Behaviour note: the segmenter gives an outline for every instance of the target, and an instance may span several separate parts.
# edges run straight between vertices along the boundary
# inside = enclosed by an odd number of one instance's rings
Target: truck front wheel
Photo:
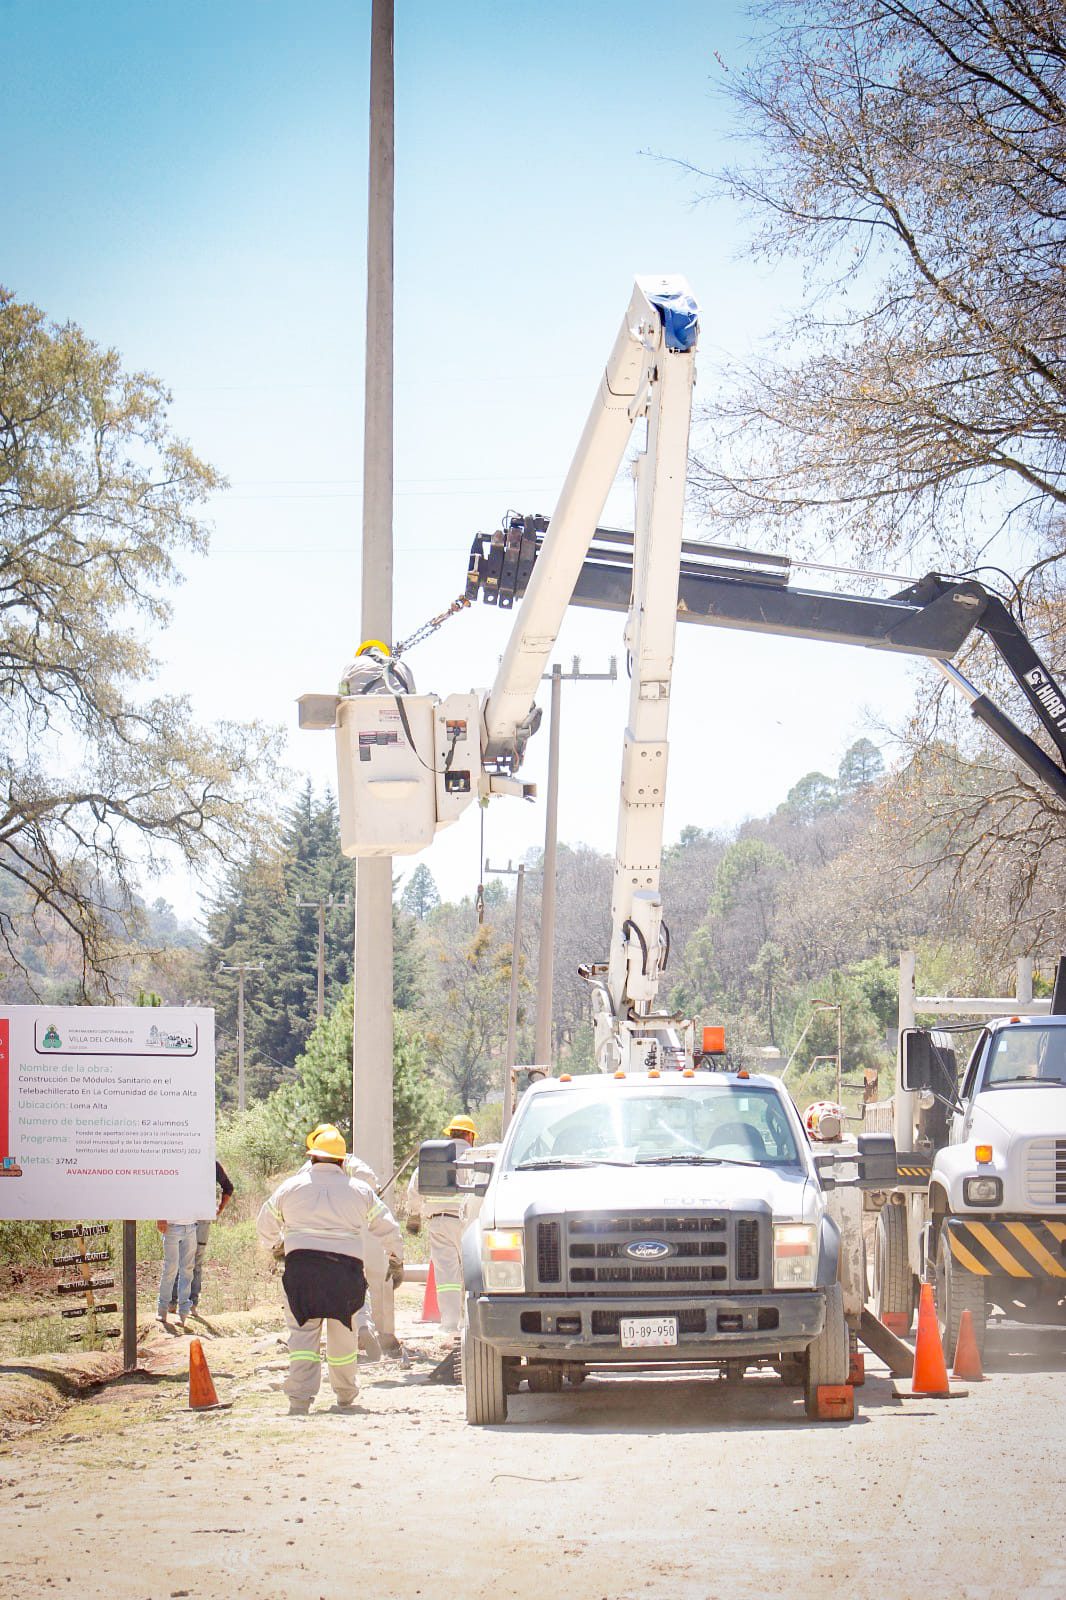
[[[843,1292],[840,1283],[835,1283],[827,1290],[825,1322],[822,1331],[806,1351],[804,1381],[806,1414],[812,1418],[817,1416],[817,1389],[822,1386],[847,1384],[850,1368],[849,1338],[844,1309]]]
[[[907,1219],[904,1207],[886,1203],[878,1214],[875,1235],[873,1285],[874,1313],[882,1322],[887,1314],[904,1319],[903,1333],[910,1330],[913,1314],[915,1291],[915,1280],[908,1261]]]
[[[939,1234],[936,1257],[935,1296],[939,1325],[945,1358],[949,1366],[953,1364],[963,1311],[970,1310],[978,1353],[983,1358],[987,1322],[986,1279],[960,1266],[951,1253],[946,1226],[942,1227]]]
[[[503,1424],[507,1416],[507,1393],[505,1383],[503,1358],[493,1347],[473,1334],[467,1325],[462,1336],[461,1355],[467,1421],[475,1425]]]

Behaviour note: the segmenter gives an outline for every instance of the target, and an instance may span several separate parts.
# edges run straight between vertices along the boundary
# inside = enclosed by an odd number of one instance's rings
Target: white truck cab
[[[786,1089],[772,1076],[687,1071],[594,1075],[535,1082],[523,1096],[486,1184],[480,1215],[463,1235],[466,1318],[463,1367],[469,1421],[501,1422],[521,1381],[540,1392],[583,1381],[589,1368],[697,1363],[739,1378],[748,1366],[773,1366],[785,1380],[805,1385],[808,1412],[815,1415],[818,1386],[847,1383],[850,1340],[840,1270],[841,1232],[830,1211],[830,1180],[823,1182],[803,1126]],[[444,1164],[429,1172],[440,1142],[423,1147],[422,1191],[446,1182]]]
[[[989,1313],[997,1311],[1012,1320],[1060,1324],[1066,1321],[1066,1016],[1002,1017],[982,1029],[958,1088],[953,1051],[944,1036],[915,1029],[905,1032],[901,1060],[901,1088],[918,1099],[913,1152],[897,1156],[901,1175],[913,1169],[914,1185],[890,1193],[879,1217],[875,1258],[875,1311],[910,1320],[917,1283],[934,1280],[939,1317],[949,1360],[953,1351],[963,1310],[970,1309],[980,1349]]]

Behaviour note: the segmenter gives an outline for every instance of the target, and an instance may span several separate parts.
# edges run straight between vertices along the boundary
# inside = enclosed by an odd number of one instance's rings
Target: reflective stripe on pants
[[[323,1321],[326,1329],[326,1362],[330,1382],[338,1400],[350,1400],[358,1394],[357,1367],[357,1331],[334,1319],[310,1319],[302,1324],[296,1322],[286,1297],[284,1307],[288,1331],[289,1371],[282,1388],[292,1400],[311,1401],[318,1392],[321,1382],[321,1361],[320,1350]]]
[[[455,1332],[459,1325],[463,1291],[463,1280],[460,1243],[462,1232],[462,1222],[458,1215],[431,1215],[428,1220],[428,1239],[441,1317],[441,1332]]]

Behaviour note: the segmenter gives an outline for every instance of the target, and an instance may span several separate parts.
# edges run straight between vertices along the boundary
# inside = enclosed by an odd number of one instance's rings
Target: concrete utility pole
[[[367,255],[367,290],[361,594],[361,638],[377,639],[391,646],[393,571],[393,283],[394,125],[393,0],[373,0],[371,26],[370,114]],[[363,857],[355,866],[355,980],[353,1090],[353,1135],[362,1158],[379,1174],[391,1171],[393,1135],[392,1073],[393,1019],[392,859]]]
[[[319,1020],[324,1016],[325,1006],[325,918],[326,910],[338,905],[348,906],[351,902],[350,895],[337,897],[331,894],[326,898],[315,901],[296,901],[297,908],[316,909],[318,923],[316,1015]]]
[[[506,1131],[514,1109],[514,1091],[513,1070],[516,1060],[518,999],[520,968],[520,948],[525,868],[524,863],[514,868],[509,860],[506,868],[492,868],[486,859],[484,866],[484,875],[513,875],[517,878],[512,939],[512,951],[503,1093],[502,1133]]]
[[[218,969],[220,973],[238,973],[237,1047],[238,1051],[238,1110],[243,1112],[246,1108],[245,1069],[244,987],[245,972],[261,972],[265,970],[262,964],[241,963],[229,965],[220,962]]]
[[[551,701],[547,792],[534,1057],[538,1064],[550,1065],[553,1059],[552,1036],[558,810],[559,750],[561,706],[561,686],[563,681],[614,681],[617,677],[617,658],[610,657],[609,670],[605,673],[583,673],[580,669],[580,659],[574,656],[571,670],[564,673],[558,663],[553,664],[551,674],[545,674],[543,680],[551,683]]]

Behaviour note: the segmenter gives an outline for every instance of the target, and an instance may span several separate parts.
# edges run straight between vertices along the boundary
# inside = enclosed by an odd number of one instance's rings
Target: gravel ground
[[[0,1596],[61,1592],[133,1600],[167,1597],[337,1597],[354,1591],[381,1600],[459,1593],[467,1599],[564,1595],[575,1600],[705,1600],[780,1594],[790,1600],[833,1595],[899,1600],[1060,1600],[1066,1593],[1066,1539],[1062,1526],[1066,1341],[1062,1333],[996,1329],[989,1336],[988,1381],[952,1401],[897,1400],[885,1370],[871,1357],[854,1424],[809,1424],[797,1392],[766,1376],[733,1385],[706,1377],[592,1377],[579,1391],[514,1397],[506,1426],[476,1430],[465,1425],[461,1390],[425,1385],[425,1375],[443,1345],[415,1323],[417,1291],[404,1289],[399,1320],[415,1359],[363,1368],[361,1406],[352,1415],[331,1410],[327,1388],[309,1418],[288,1418],[279,1388],[287,1363],[268,1320],[241,1334],[204,1329],[204,1343],[225,1411],[190,1415],[186,1408],[187,1340],[155,1334],[147,1351],[148,1373],[110,1385],[0,1450]]]

